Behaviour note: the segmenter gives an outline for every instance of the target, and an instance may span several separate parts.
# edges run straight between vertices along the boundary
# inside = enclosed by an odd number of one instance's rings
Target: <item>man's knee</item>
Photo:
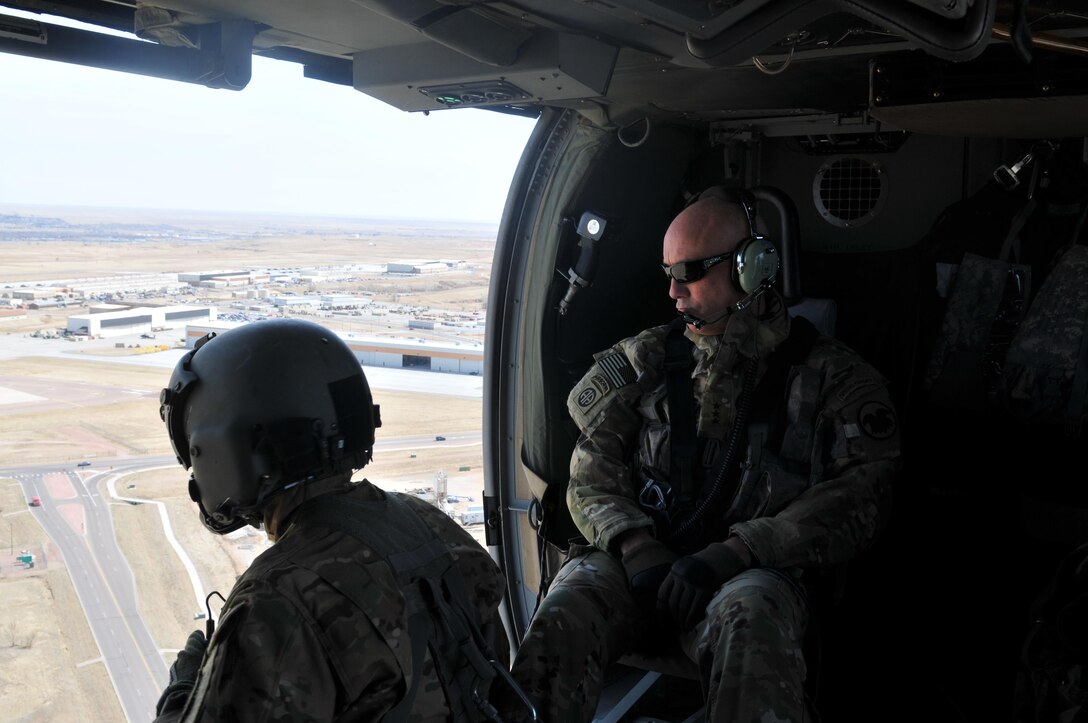
[[[529,674],[531,669],[537,674],[581,674],[580,666],[598,664],[605,666],[624,649],[624,641],[637,624],[641,614],[630,595],[622,568],[616,560],[605,553],[596,550],[566,562],[535,613],[517,654],[514,667]]]
[[[607,629],[631,620],[637,611],[627,589],[626,578],[620,565],[615,559],[601,551],[593,551],[567,562],[560,571],[535,614],[526,637],[526,642],[534,636],[548,635],[553,631],[560,631],[565,635],[583,634],[594,640],[604,637]]]
[[[744,572],[722,586],[708,605],[706,619],[693,632],[691,643],[701,654],[728,642],[770,646],[791,655],[788,651],[800,650],[808,620],[807,603],[803,591],[793,579],[780,571],[755,568]]]
[[[513,675],[529,698],[540,708],[545,720],[588,720],[595,708],[604,672],[617,654],[623,640],[631,637],[633,604],[626,588],[626,579],[619,564],[604,553],[596,551],[569,561],[559,573],[534,616],[513,663]],[[513,720],[521,720],[525,710],[507,693],[498,698],[499,708]]]
[[[776,720],[799,720],[805,709],[804,686],[807,669],[802,647],[808,616],[807,603],[800,587],[785,574],[775,570],[753,569],[739,575],[721,588],[708,606],[708,617],[685,638],[685,647],[690,657],[699,663],[708,696],[708,716],[712,719],[743,720],[761,720],[770,711]]]
[[[556,576],[551,589],[564,588],[573,588],[586,591],[587,594],[610,594],[617,590],[627,590],[626,576],[619,560],[600,550],[592,549],[587,552],[566,561]]]

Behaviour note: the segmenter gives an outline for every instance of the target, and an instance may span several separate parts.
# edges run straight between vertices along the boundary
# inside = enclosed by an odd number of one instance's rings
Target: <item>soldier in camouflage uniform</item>
[[[270,320],[227,331],[201,345],[180,361],[162,398],[162,414],[181,464],[193,472],[189,488],[206,527],[219,534],[262,523],[274,545],[258,557],[235,583],[209,642],[195,630],[171,669],[171,680],[157,706],[158,721],[191,720],[449,721],[483,719],[494,665],[508,665],[507,642],[497,610],[504,591],[504,578],[487,551],[443,512],[412,496],[382,491],[367,480],[352,481],[352,472],[369,462],[379,417],[361,368],[350,349],[336,336],[314,323]],[[418,635],[452,621],[462,634],[455,640]]]
[[[533,619],[513,663],[513,675],[548,722],[590,721],[596,709],[605,670],[627,652],[658,654],[672,645],[698,665],[704,684],[707,721],[801,721],[806,715],[802,645],[810,614],[805,571],[833,568],[858,555],[871,544],[886,518],[899,457],[898,423],[883,377],[853,351],[834,339],[814,334],[804,358],[791,364],[775,399],[785,430],[777,440],[753,423],[741,438],[734,490],[685,536],[673,536],[684,520],[668,483],[671,465],[669,404],[664,363],[669,326],[660,326],[624,340],[595,356],[595,363],[569,395],[568,408],[581,433],[572,457],[567,502],[573,518],[589,545],[574,545]],[[698,446],[694,473],[703,494],[734,427],[746,374],[766,375],[772,352],[785,343],[793,324],[781,297],[764,278],[755,289],[743,289],[730,279],[737,245],[757,237],[749,206],[706,194],[679,214],[666,232],[662,257],[678,313],[688,322],[683,333],[694,344],[692,381]],[[509,718],[518,719],[521,712],[509,704]]]

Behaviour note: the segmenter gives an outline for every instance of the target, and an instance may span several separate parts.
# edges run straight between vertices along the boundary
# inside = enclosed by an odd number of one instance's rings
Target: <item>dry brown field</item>
[[[494,247],[495,228],[482,224],[458,224],[434,222],[380,222],[355,218],[232,215],[181,211],[123,210],[0,205],[0,214],[62,219],[75,229],[47,227],[35,232],[40,238],[4,243],[0,282],[92,277],[135,272],[184,272],[266,267],[318,267],[347,263],[382,263],[407,259],[458,259],[490,266]],[[162,226],[162,234],[184,235],[184,239],[159,237],[158,229],[137,241],[124,239],[148,226]],[[0,234],[15,224],[0,224]],[[487,278],[483,278],[485,296]],[[106,240],[116,236],[123,240]]]
[[[334,263],[371,263],[410,258],[458,258],[469,262],[469,269],[439,278],[358,281],[349,293],[365,292],[428,309],[484,312],[493,241],[485,229],[455,228],[443,239],[441,228],[425,224],[384,225],[375,228],[357,220],[295,220],[299,228],[255,236],[252,220],[207,215],[178,218],[177,225],[201,223],[235,237],[193,245],[176,242],[103,243],[74,240],[4,243],[0,283],[105,276],[124,271],[192,271],[279,266],[327,266]],[[0,476],[0,557],[0,593],[4,614],[0,627],[0,721],[125,721],[122,711],[58,549],[34,519],[18,481]],[[31,355],[0,359],[0,387],[23,389],[42,400],[0,406],[0,468],[36,463],[55,463],[70,468],[77,460],[92,459],[93,465],[78,472],[86,479],[97,473],[103,496],[113,460],[173,454],[158,414],[158,392],[170,375],[161,368],[115,364],[74,344],[62,358]],[[116,537],[134,572],[141,611],[168,664],[190,631],[204,622],[194,620],[194,596],[181,562],[166,542],[156,505],[111,502]],[[173,529],[194,563],[204,588],[227,595],[236,576],[269,544],[262,533],[247,527],[247,533],[221,538],[204,530],[188,497],[185,472],[178,465],[115,478],[114,486],[120,494],[164,504]],[[480,444],[453,444],[377,450],[374,462],[359,473],[386,489],[409,490],[433,486],[438,475],[447,475],[449,493],[479,497],[483,486]],[[374,389],[384,420],[377,439],[480,431],[482,414],[480,399]],[[32,314],[21,320],[0,319],[0,342],[39,329],[61,328],[72,308]],[[109,213],[83,209],[62,216],[71,223],[110,223],[118,219]],[[126,222],[162,222],[162,215],[149,212],[124,217]],[[35,553],[36,567],[26,569],[14,559],[23,549]],[[43,213],[42,209],[0,209],[0,213]],[[147,349],[112,349],[109,354],[125,356]],[[481,539],[482,527],[468,528]],[[276,219],[277,229],[288,225],[284,219]]]

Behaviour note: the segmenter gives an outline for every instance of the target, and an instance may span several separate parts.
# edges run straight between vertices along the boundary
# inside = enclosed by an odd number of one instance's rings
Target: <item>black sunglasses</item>
[[[661,264],[664,273],[670,278],[680,283],[690,283],[701,279],[709,269],[720,263],[731,259],[734,254],[729,253],[714,256],[699,260],[685,261],[670,265]]]
[[[716,265],[731,258],[733,253],[714,256],[699,260],[681,262],[671,265],[662,264],[662,269],[668,277],[680,283],[690,283],[701,279],[707,271]],[[739,202],[745,214],[749,232],[748,239],[743,239],[736,245],[739,250],[747,240],[763,238],[756,231],[752,206],[747,197],[742,195]]]

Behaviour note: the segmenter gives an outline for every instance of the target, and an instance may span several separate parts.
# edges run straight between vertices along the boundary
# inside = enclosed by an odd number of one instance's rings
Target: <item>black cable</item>
[[[215,629],[215,624],[210,607],[210,601],[213,596],[218,596],[220,600],[222,600],[225,605],[226,599],[216,590],[214,590],[206,596],[205,604],[207,617],[206,626],[206,637],[209,641]]]
[[[530,619],[535,616],[542,600],[546,596],[550,583],[550,577],[547,568],[547,541],[544,531],[544,524],[543,521],[537,532],[538,540],[538,566],[540,577],[534,609]]]
[[[690,515],[671,531],[666,538],[666,542],[675,542],[684,536],[712,510],[718,506],[720,497],[725,487],[725,481],[729,473],[735,466],[735,458],[742,430],[746,430],[751,399],[754,390],[759,361],[758,357],[752,357],[745,371],[742,392],[738,401],[736,417],[724,458],[710,492]]]

